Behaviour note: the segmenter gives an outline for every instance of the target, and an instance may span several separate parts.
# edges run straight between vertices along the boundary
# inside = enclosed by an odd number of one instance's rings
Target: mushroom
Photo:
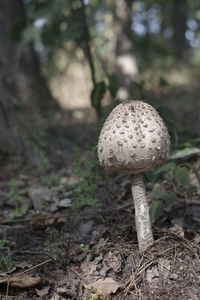
[[[170,150],[170,140],[166,126],[156,110],[150,105],[141,101],[125,101],[115,107],[110,114],[105,122],[100,134],[98,144],[98,155],[101,165],[108,170],[115,170],[124,173],[131,174],[131,186],[135,209],[135,217],[138,243],[140,252],[144,251],[154,242],[149,213],[149,208],[146,196],[143,176],[143,172],[152,170],[153,169],[164,162],[168,158]]]

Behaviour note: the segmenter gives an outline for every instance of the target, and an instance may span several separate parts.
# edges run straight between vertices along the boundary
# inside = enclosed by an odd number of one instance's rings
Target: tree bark
[[[51,96],[45,81],[40,72],[39,64],[37,56],[31,44],[26,44],[21,41],[14,42],[12,39],[13,28],[21,23],[25,21],[25,9],[22,0],[0,0],[0,126],[1,130],[0,141],[0,153],[24,154],[27,153],[27,147],[30,148],[30,140],[27,144],[27,139],[30,139],[30,133],[26,131],[27,126],[26,122],[32,120],[35,124],[41,122],[45,115],[48,115],[50,109],[56,108],[56,103]],[[31,154],[29,156],[33,158]]]
[[[173,42],[174,56],[180,61],[184,61],[186,57],[188,48],[187,42],[185,36],[186,29],[186,25],[188,10],[188,1],[186,0],[174,0],[173,3],[173,21],[172,19],[173,27]]]
[[[127,100],[130,96],[130,85],[131,81],[137,73],[137,68],[136,61],[134,56],[134,52],[132,38],[132,32],[131,28],[132,20],[132,10],[131,10],[134,0],[115,0],[114,23],[114,27],[116,39],[116,72],[118,76],[118,79],[120,87],[118,95],[121,100]]]

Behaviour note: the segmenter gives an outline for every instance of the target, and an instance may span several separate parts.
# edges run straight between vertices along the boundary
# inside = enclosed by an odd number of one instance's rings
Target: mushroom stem
[[[150,245],[154,243],[153,233],[152,232],[150,219],[149,212],[149,207],[147,201],[144,183],[143,176],[142,174],[134,174],[136,175],[131,175],[131,186],[132,192],[135,208],[135,214],[136,226],[139,249],[140,253],[141,252],[145,251]]]

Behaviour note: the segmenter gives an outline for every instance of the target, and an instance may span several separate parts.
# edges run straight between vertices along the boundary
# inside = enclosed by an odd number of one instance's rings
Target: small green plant
[[[124,178],[120,185],[121,187],[125,187],[129,185],[130,185],[131,182],[129,178],[125,177],[127,178]]]
[[[44,245],[43,251],[48,253],[54,260],[58,259],[61,253],[60,246],[60,235],[58,231],[56,229],[52,228],[48,228],[46,231],[47,235],[47,238]]]
[[[0,242],[0,252],[2,250],[9,249],[9,247],[10,247],[13,246],[11,247],[15,246],[15,242],[4,239],[1,239]]]
[[[3,239],[1,240],[0,241],[0,270],[6,272],[10,270],[15,266],[15,262],[13,261],[11,256],[10,253],[10,248],[16,245],[15,244],[15,243],[11,241]]]
[[[21,161],[20,157],[16,156],[12,156],[7,163],[7,167],[8,169],[13,171],[15,170],[19,170],[21,168],[22,164],[22,159]]]
[[[0,259],[0,268],[1,270],[6,272],[10,270],[15,266],[15,262],[13,261],[11,256],[9,255],[5,255],[7,256],[2,256]]]
[[[58,183],[60,179],[59,175],[58,175],[54,173],[51,174],[44,177],[44,183],[49,186],[55,185],[58,184]]]
[[[8,181],[7,185],[11,188],[14,189],[16,189],[23,185],[23,181],[16,179],[10,179],[12,180]]]
[[[45,173],[51,170],[52,166],[50,160],[46,157],[42,157],[40,161],[40,163],[37,169],[38,172],[41,173]]]
[[[88,244],[80,244],[80,247],[83,252],[87,254],[88,253],[90,252],[90,248]]]
[[[165,208],[172,203],[178,201],[178,197],[177,197],[176,193],[167,193],[167,191],[161,186],[157,186],[153,191],[152,196],[155,201],[151,204],[149,212],[150,214],[151,222],[153,223],[157,221],[162,215],[164,211]]]
[[[19,195],[15,195],[13,198],[13,199],[15,202],[15,209],[11,212],[10,217],[13,218],[17,218],[22,216],[28,212],[28,209],[22,206],[23,202],[25,201],[24,198]]]
[[[197,179],[200,185],[200,175],[198,171],[192,163],[187,163],[187,158],[200,152],[200,150],[197,148],[187,144],[185,144],[182,148],[174,151],[170,158],[172,160],[163,165],[153,172],[153,177],[154,179],[161,175],[163,176],[172,182],[174,186],[174,191],[171,193],[167,193],[163,186],[157,186],[153,191],[152,196],[156,201],[153,202],[150,207],[150,215],[152,223],[158,220],[163,213],[165,208],[172,203],[178,201],[179,199],[176,193],[176,190],[178,186],[186,190],[190,188],[191,184],[190,176],[190,172],[193,172]]]
[[[7,184],[9,188],[9,189],[6,193],[7,198],[8,198],[14,203],[15,207],[15,209],[10,213],[11,218],[19,217],[23,215],[27,212],[27,208],[24,208],[23,205],[24,201],[26,201],[22,195],[24,191],[22,187],[23,187],[23,182],[19,180],[15,179],[11,179]]]
[[[161,167],[155,171],[155,174],[159,175],[157,174],[165,173],[165,176],[169,179],[173,180],[180,185],[185,188],[189,188],[190,186],[190,181],[189,170],[192,169],[192,165],[187,163],[188,164],[183,163],[179,164],[174,162],[169,162]]]
[[[74,210],[79,210],[86,206],[94,207],[98,208],[100,204],[95,194],[97,189],[97,183],[100,178],[101,178],[98,169],[99,164],[96,153],[96,147],[94,147],[89,150],[85,152],[86,157],[82,162],[80,159],[80,150],[76,150],[75,154],[74,175],[80,178],[80,180],[77,185],[74,191],[74,194],[75,202],[73,206]]]

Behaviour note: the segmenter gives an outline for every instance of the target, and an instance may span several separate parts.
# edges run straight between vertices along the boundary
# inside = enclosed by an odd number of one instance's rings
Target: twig
[[[0,225],[7,225],[19,223],[24,223],[41,221],[57,219],[60,219],[66,217],[76,216],[80,215],[84,217],[85,216],[101,214],[110,213],[110,212],[119,211],[130,207],[134,207],[132,203],[127,203],[127,204],[113,208],[102,210],[94,210],[96,211],[89,213],[91,212],[86,211],[84,214],[84,212],[78,213],[71,213],[54,216],[44,217],[40,217],[32,219],[24,219],[8,220],[0,222]]]
[[[86,7],[84,1],[85,0],[80,0],[81,4],[81,8],[83,23],[84,31],[85,41],[87,56],[90,68],[91,76],[94,88],[96,85],[96,80],[95,67],[92,55],[92,50],[91,52],[90,44],[91,38],[89,29],[87,21],[86,12]]]
[[[148,261],[142,265],[140,266],[142,267],[138,268],[138,271],[137,269],[135,273],[125,284],[126,288],[124,290],[124,292],[123,292],[125,296],[126,296],[129,290],[132,286],[137,286],[138,281],[141,279],[141,276],[145,270],[151,266],[151,265],[155,263],[154,260],[150,260]]]
[[[18,273],[12,274],[1,280],[0,279],[0,283],[6,282],[5,281],[13,276],[19,276],[30,271],[32,271],[32,270],[41,266],[54,260],[52,257],[51,259],[49,259],[34,266],[24,271]]]
[[[9,288],[9,282],[7,283],[6,292],[6,300],[8,298]]]
[[[13,296],[5,295],[0,294],[0,299],[13,299],[17,300],[16,299],[21,299],[17,297],[17,298],[15,297],[17,296]],[[26,300],[25,298],[24,300]]]

